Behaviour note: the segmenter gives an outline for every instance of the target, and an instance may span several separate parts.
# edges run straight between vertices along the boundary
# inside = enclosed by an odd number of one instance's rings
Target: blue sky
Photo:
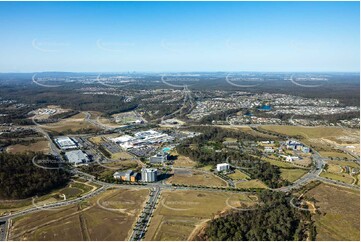
[[[360,61],[360,49],[359,2],[31,2],[0,2],[0,72],[74,71],[114,72],[133,71],[302,71],[359,71]]]

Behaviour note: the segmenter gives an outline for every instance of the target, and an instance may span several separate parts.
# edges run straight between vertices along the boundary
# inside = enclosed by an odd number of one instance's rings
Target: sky
[[[332,71],[337,72],[359,72],[360,64],[360,9],[359,2],[0,2],[0,72],[31,72],[54,71],[89,72],[126,72],[130,71],[157,72],[220,71],[244,71],[295,72],[299,71],[320,72]]]

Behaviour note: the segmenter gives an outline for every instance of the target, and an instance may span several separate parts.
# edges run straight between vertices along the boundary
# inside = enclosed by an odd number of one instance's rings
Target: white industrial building
[[[154,130],[146,130],[148,131],[143,131],[135,133],[133,137],[129,135],[125,135],[115,138],[109,139],[112,141],[116,143],[126,150],[130,148],[138,148],[146,146],[152,144],[162,143],[167,142],[174,139],[172,137],[166,134],[161,133]]]
[[[142,168],[141,173],[141,178],[143,182],[153,182],[157,181],[157,169],[153,168]]]
[[[69,151],[65,153],[65,155],[68,161],[72,164],[77,165],[85,163],[88,163],[90,160],[87,155],[83,151],[79,150],[75,150],[73,151]]]
[[[78,148],[77,144],[72,139],[68,137],[63,136],[54,139],[55,143],[57,144],[59,148],[63,150],[74,149]]]
[[[224,171],[228,171],[230,167],[231,166],[227,163],[220,163],[222,164],[217,164],[217,171],[219,172]]]

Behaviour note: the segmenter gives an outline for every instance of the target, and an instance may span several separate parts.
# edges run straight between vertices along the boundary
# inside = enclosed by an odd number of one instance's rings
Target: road
[[[150,223],[150,220],[154,211],[158,197],[159,199],[161,188],[157,185],[151,189],[150,195],[149,199],[140,216],[133,230],[133,232],[130,238],[130,242],[131,241],[141,240],[143,238]]]
[[[0,241],[4,241],[7,240],[7,234],[8,220],[2,220],[4,221],[0,221]]]

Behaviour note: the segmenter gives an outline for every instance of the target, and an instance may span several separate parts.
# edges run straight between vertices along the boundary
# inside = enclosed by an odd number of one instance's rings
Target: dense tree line
[[[226,214],[211,221],[207,226],[203,234],[198,235],[197,240],[212,240],[223,241],[227,240],[236,241],[282,241],[315,239],[315,227],[311,220],[311,214],[307,211],[302,211],[295,208],[290,205],[290,201],[291,197],[279,192],[274,192],[266,191],[259,194],[261,202],[255,210],[242,211],[232,210]]]
[[[32,161],[33,157],[37,155],[37,160],[46,159],[50,159],[43,155],[34,153],[18,154],[0,153],[0,179],[1,183],[0,188],[0,199],[20,199],[27,198],[32,196],[45,194],[49,192],[53,189],[65,186],[70,181],[70,173],[63,169],[45,169],[35,166]],[[45,165],[48,167],[58,167],[59,164],[49,163]]]

